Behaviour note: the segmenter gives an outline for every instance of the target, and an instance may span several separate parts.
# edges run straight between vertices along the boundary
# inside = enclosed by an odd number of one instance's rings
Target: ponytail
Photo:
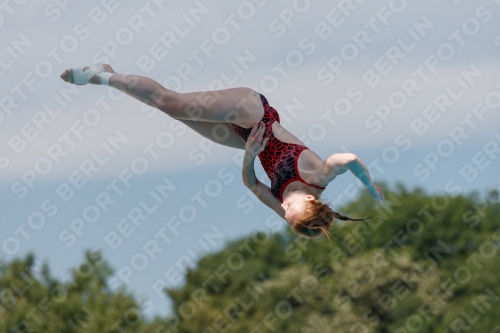
[[[334,218],[343,221],[361,221],[369,219],[373,217],[374,216],[371,216],[359,219],[355,219],[348,217],[345,216],[332,210]]]

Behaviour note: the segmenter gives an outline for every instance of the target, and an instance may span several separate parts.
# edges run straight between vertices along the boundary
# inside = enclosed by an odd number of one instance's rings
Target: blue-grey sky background
[[[206,253],[198,238],[217,229],[224,235],[209,250],[221,249],[225,242],[262,230],[276,231],[286,227],[286,222],[249,195],[241,180],[240,151],[222,146],[208,146],[203,138],[180,123],[106,87],[88,85],[76,87],[53,120],[46,109],[56,110],[68,85],[58,77],[66,68],[79,67],[98,61],[108,61],[116,71],[144,75],[175,88],[178,92],[205,91],[218,79],[224,88],[246,86],[263,93],[282,116],[282,124],[323,158],[345,150],[357,154],[369,167],[375,182],[403,183],[410,188],[418,186],[433,194],[478,192],[484,194],[500,185],[499,161],[500,131],[500,79],[500,3],[496,1],[305,1],[249,1],[229,3],[220,1],[113,2],[107,10],[99,1],[79,2],[28,1],[21,6],[15,2],[0,11],[1,44],[0,49],[0,177],[2,196],[0,223],[0,256],[6,262],[32,251],[39,260],[48,260],[53,275],[62,278],[82,260],[85,249],[100,248],[115,271],[134,266],[127,289],[154,302],[147,315],[171,313],[169,300],[151,288],[167,272],[184,273],[174,265],[179,258],[193,253],[196,258]],[[142,201],[151,206],[155,203],[148,192],[166,180],[174,184],[167,199],[115,250],[106,243],[105,236]],[[56,191],[93,153],[104,158],[103,142],[120,132],[127,141],[66,203]],[[71,228],[100,193],[108,191],[114,201],[94,223],[85,223],[78,237]],[[348,201],[353,184],[363,190],[353,175],[347,173],[330,184],[324,194],[338,208]],[[131,177],[130,187],[120,184],[121,196],[105,188],[125,169],[145,160],[149,161],[146,172]],[[389,70],[374,89],[361,78],[369,69]],[[70,133],[71,146],[61,138],[78,120],[96,125],[83,128],[80,138]],[[179,218],[178,235],[165,228],[170,244],[154,236],[174,217]],[[410,125],[419,117],[433,123],[421,136]],[[66,154],[56,161],[46,152],[53,144],[60,142]],[[150,240],[157,240],[162,252],[149,257],[142,247]],[[400,85],[413,77],[420,88],[410,97]],[[140,59],[153,59],[154,53],[163,53],[148,72]],[[179,42],[167,50],[161,35],[179,37]],[[451,105],[439,111],[440,94],[448,94]],[[388,104],[391,109],[385,122],[381,121],[380,105]],[[24,187],[22,180],[34,172],[33,188]],[[255,162],[258,179],[268,182],[259,162]],[[49,120],[40,130],[36,125],[42,111]],[[340,73],[333,73],[329,66],[341,57]],[[142,152],[152,142],[158,159]],[[396,46],[402,51],[400,59],[389,56]],[[415,74],[421,65],[428,81]],[[193,76],[181,74],[189,63]],[[325,73],[335,74],[332,82],[325,82]],[[108,109],[94,103],[103,97]],[[163,140],[164,150],[155,142],[159,136]],[[183,279],[178,279],[168,286],[180,286]],[[463,130],[462,139],[452,139],[459,131]],[[477,177],[467,179],[462,174],[472,175],[477,169]],[[243,56],[250,60],[243,66],[239,60]],[[285,111],[292,105],[302,105],[292,111]],[[194,220],[182,223],[180,215]],[[26,147],[20,151],[20,141],[26,141]],[[73,244],[67,237],[72,233],[76,240]],[[475,73],[468,82],[466,71]],[[208,57],[203,51],[212,46]]]

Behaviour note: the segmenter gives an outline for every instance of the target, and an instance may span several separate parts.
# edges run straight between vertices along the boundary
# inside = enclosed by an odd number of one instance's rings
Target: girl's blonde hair
[[[297,233],[303,237],[310,238],[315,238],[324,234],[330,239],[328,231],[334,219],[338,219],[344,221],[362,221],[370,218],[372,216],[360,219],[355,219],[344,216],[332,210],[329,204],[325,203],[318,199],[311,201],[306,201],[305,206],[305,210],[301,217],[296,220],[292,227]]]

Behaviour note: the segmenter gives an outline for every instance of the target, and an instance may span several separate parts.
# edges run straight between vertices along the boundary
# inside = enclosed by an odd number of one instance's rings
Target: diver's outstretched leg
[[[245,128],[250,128],[263,117],[264,111],[259,94],[250,88],[235,88],[213,91],[203,92],[177,93],[162,86],[157,82],[149,78],[137,75],[117,74],[109,65],[105,64],[101,67],[94,66],[77,69],[67,69],[60,77],[67,82],[78,84],[86,83],[101,84],[101,76],[105,77],[104,82],[110,86],[120,90],[137,99],[166,113],[175,119],[197,121],[222,123],[220,122],[232,123]],[[95,68],[101,68],[101,73]]]

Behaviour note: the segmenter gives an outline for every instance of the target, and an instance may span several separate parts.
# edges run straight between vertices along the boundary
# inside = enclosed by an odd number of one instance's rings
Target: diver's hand
[[[382,188],[376,185],[374,185],[374,186],[376,193],[373,193],[372,196],[376,199],[382,202],[384,202],[384,192]]]
[[[263,140],[263,136],[265,132],[266,125],[262,121],[254,125],[250,134],[247,139],[246,148],[246,153],[255,158],[260,152],[264,151],[267,144],[269,140],[269,137]]]

